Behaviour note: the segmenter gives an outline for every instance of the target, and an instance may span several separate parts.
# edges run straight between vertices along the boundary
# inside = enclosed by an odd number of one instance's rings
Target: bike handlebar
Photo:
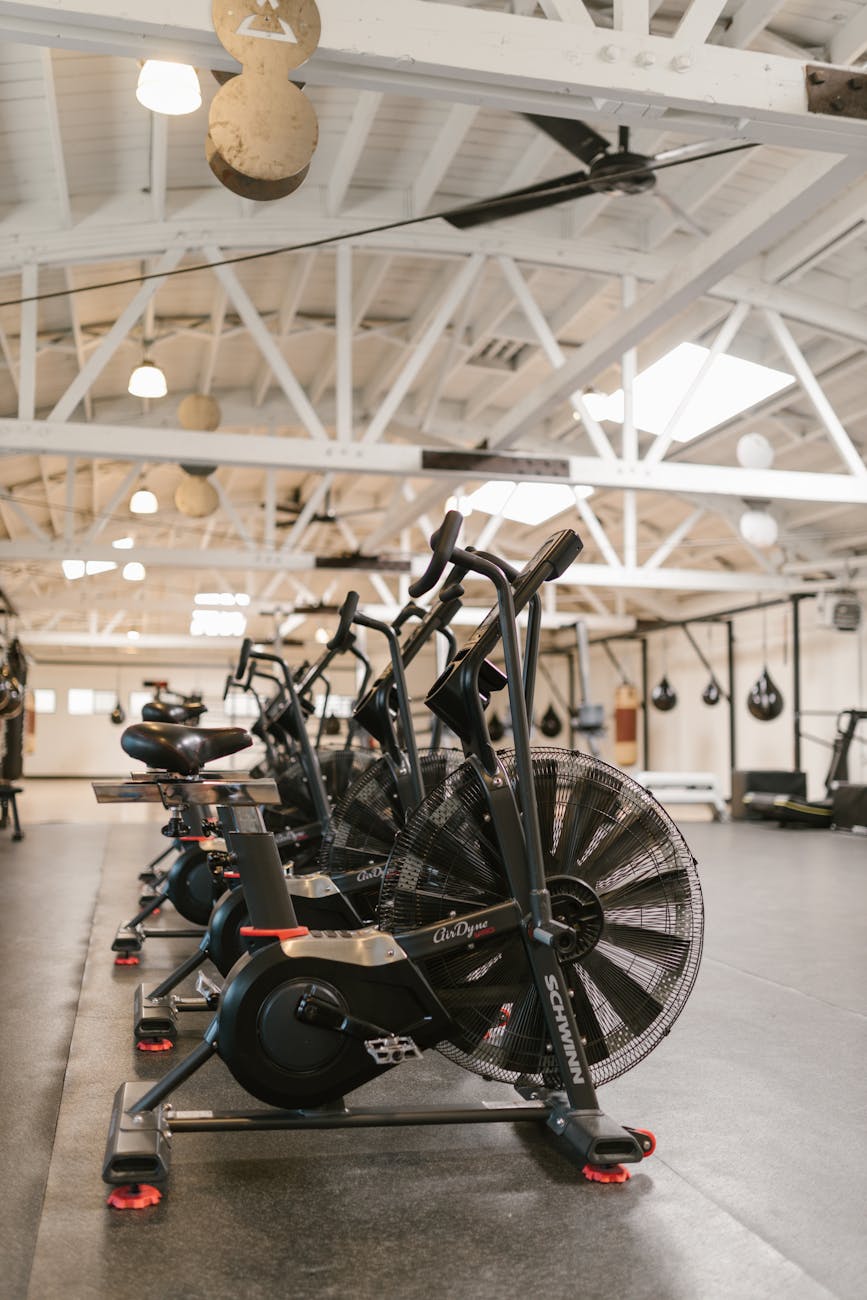
[[[243,641],[239,657],[238,666],[236,674],[236,680],[242,680],[247,669],[253,648],[253,643],[252,639],[248,637]]]
[[[352,624],[357,611],[359,596],[357,592],[349,591],[339,611],[339,623],[337,631],[327,643],[328,650],[337,650],[343,647],[347,637],[351,632]]]
[[[457,543],[463,521],[463,517],[459,511],[449,511],[441,526],[433,535],[430,542],[433,552],[431,559],[423,575],[409,587],[409,594],[413,599],[417,599],[432,589],[440,578],[451,558]]]

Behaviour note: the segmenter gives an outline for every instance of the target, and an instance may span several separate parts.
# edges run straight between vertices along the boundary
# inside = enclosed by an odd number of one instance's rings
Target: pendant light
[[[153,112],[168,116],[180,116],[194,113],[202,104],[201,88],[195,69],[189,65],[157,60],[147,60],[142,66],[137,85],[136,98],[140,104]]]
[[[782,694],[770,675],[767,666],[767,610],[763,614],[763,651],[764,667],[759,677],[749,692],[747,703],[749,713],[759,721],[772,721],[783,712],[784,702]]]
[[[134,369],[130,377],[127,391],[133,396],[144,399],[159,399],[165,397],[168,391],[166,378],[160,367],[145,355],[141,364]]]
[[[158,512],[159,506],[158,500],[154,493],[147,489],[139,489],[133,495],[130,501],[129,510],[134,514],[154,514]]]

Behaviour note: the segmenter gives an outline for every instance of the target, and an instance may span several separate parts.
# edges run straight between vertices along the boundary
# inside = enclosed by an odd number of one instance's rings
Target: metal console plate
[[[238,806],[279,805],[280,799],[276,784],[270,780],[257,780],[220,776],[209,776],[206,780],[198,779],[191,780],[149,773],[144,777],[116,782],[93,782],[92,786],[98,803],[161,803],[166,807],[187,807],[191,805]]]
[[[808,107],[810,112],[834,116],[863,119],[867,117],[867,75],[851,69],[843,69],[821,64],[808,64],[805,69]]]

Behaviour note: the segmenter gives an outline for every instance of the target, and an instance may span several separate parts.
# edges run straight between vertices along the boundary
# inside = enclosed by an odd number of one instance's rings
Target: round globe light
[[[135,492],[132,497],[130,503],[130,511],[134,514],[156,514],[159,508],[159,504],[157,499],[153,492],[145,489],[142,489]]]
[[[166,378],[160,367],[150,360],[146,360],[131,373],[127,392],[136,397],[150,399],[158,399],[166,396],[168,391]]]
[[[146,577],[146,571],[144,566],[138,562],[129,562],[123,567],[122,574],[123,579],[132,582],[137,582],[144,581]]]
[[[202,95],[198,77],[194,68],[188,65],[149,59],[144,63],[139,76],[136,92],[137,101],[153,112],[171,116],[187,115],[196,111],[202,105]]]
[[[740,465],[745,468],[755,470],[767,470],[773,465],[775,453],[772,445],[765,436],[757,432],[750,432],[740,438],[737,445],[737,458]]]
[[[769,549],[776,543],[778,535],[778,526],[776,520],[765,510],[748,509],[741,515],[739,522],[739,532],[744,541],[760,549]]]

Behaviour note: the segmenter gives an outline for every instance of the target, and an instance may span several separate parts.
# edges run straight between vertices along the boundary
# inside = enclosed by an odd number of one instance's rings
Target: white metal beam
[[[685,44],[700,44],[707,41],[726,4],[726,0],[692,0],[677,28],[676,40]]]
[[[315,250],[299,254],[290,260],[289,271],[279,313],[278,326],[278,342],[282,343],[290,334],[316,259]],[[254,402],[257,407],[261,406],[264,402],[274,378],[271,367],[264,361],[254,388]]]
[[[547,18],[573,24],[588,31],[595,26],[594,21],[582,0],[539,0],[539,4]]]
[[[496,424],[490,440],[492,447],[510,446],[555,404],[593,379],[623,354],[701,295],[717,281],[790,230],[828,196],[851,182],[861,167],[855,159],[809,158],[796,165],[781,181],[726,222],[705,244],[696,246],[670,274],[647,290],[630,309],[623,311],[576,352],[571,359]]]
[[[413,382],[426,362],[457,307],[472,285],[484,264],[484,258],[477,254],[467,259],[442,296],[439,306],[426,330],[371,421],[362,439],[365,444],[376,442],[381,438]]]
[[[311,439],[319,441],[328,441],[327,432],[273,336],[266,327],[246,290],[232,267],[219,264],[224,261],[224,254],[218,246],[210,245],[204,250],[216,276],[224,288],[244,324]]]
[[[803,389],[845,464],[854,476],[867,481],[867,467],[862,456],[853,444],[850,437],[825,394],[787,325],[777,313],[766,311],[764,315],[773,335],[795,373]]]
[[[155,269],[158,278],[152,279],[144,283],[93,352],[84,367],[57,403],[49,416],[49,420],[61,423],[67,421],[129,333],[165,281],[165,275],[176,268],[184,256],[185,249],[177,248],[165,252]]]
[[[32,419],[35,414],[38,329],[38,303],[31,301],[23,304],[20,310],[20,343],[18,377],[18,419]],[[23,267],[20,279],[22,298],[34,298],[38,291],[38,268],[32,264]]]
[[[154,220],[160,222],[166,220],[167,175],[168,169],[168,143],[169,117],[161,113],[151,113],[150,193]]]
[[[667,537],[644,563],[644,569],[648,571],[659,569],[673,552],[684,540],[705,514],[704,508],[699,508],[686,517]]]
[[[767,25],[784,5],[785,0],[743,0],[735,14],[729,27],[720,40],[721,45],[742,48],[748,46]]]
[[[48,124],[52,169],[56,187],[60,224],[66,226],[72,226],[72,213],[64,149],[58,109],[52,55],[49,48],[42,48],[41,58]]]
[[[340,146],[331,171],[326,194],[326,213],[333,217],[339,214],[383,98],[382,93],[368,90],[360,93],[353,109],[352,120]]]
[[[867,6],[861,5],[836,31],[831,39],[828,56],[831,63],[845,66],[858,61],[867,49]]]
[[[744,34],[764,27],[783,0],[746,0],[720,45],[685,45],[676,38],[623,30],[613,46],[610,32],[585,22],[544,23],[530,17],[409,0],[371,0],[360,6],[353,0],[321,0],[322,42],[303,72],[309,84],[338,84],[363,89],[580,118],[601,98],[637,123],[651,110],[675,110],[682,128],[706,131],[709,118],[722,118],[728,131],[741,121],[768,140],[778,128],[798,128],[805,147],[859,149],[867,134],[867,123],[807,114],[802,68],[795,59],[731,48],[745,43]],[[146,11],[121,11],[109,0],[0,0],[4,39],[141,58],[170,58],[200,67],[236,71],[237,66],[215,38],[208,0],[187,0],[180,18],[175,0],[150,0]]]
[[[0,452],[149,463],[244,466],[253,468],[435,480],[439,498],[456,479],[478,479],[552,481],[551,454],[538,456],[504,452],[491,464],[479,459],[479,453],[467,452],[466,469],[439,468],[436,462],[442,449],[400,443],[378,444],[322,444],[303,438],[192,432],[176,429],[0,419]],[[611,489],[677,493],[700,492],[713,495],[854,504],[867,504],[867,480],[861,475],[776,470],[754,471],[723,465],[669,462],[652,467],[605,461],[596,457],[563,457],[563,482]],[[418,494],[410,504],[408,522],[414,522],[428,506]]]
[[[420,215],[426,210],[459,150],[479,111],[477,106],[455,104],[450,109],[437,138],[427,155],[421,170],[413,183],[411,195],[411,205],[414,215]]]
[[[352,298],[352,250],[350,244],[345,243],[338,246],[336,253],[336,431],[338,441],[350,442],[353,434],[353,339]]]
[[[210,337],[207,342],[207,348],[202,361],[198,382],[198,393],[209,395],[212,389],[225,321],[227,305],[227,295],[223,286],[219,284],[215,288],[210,320]]]

